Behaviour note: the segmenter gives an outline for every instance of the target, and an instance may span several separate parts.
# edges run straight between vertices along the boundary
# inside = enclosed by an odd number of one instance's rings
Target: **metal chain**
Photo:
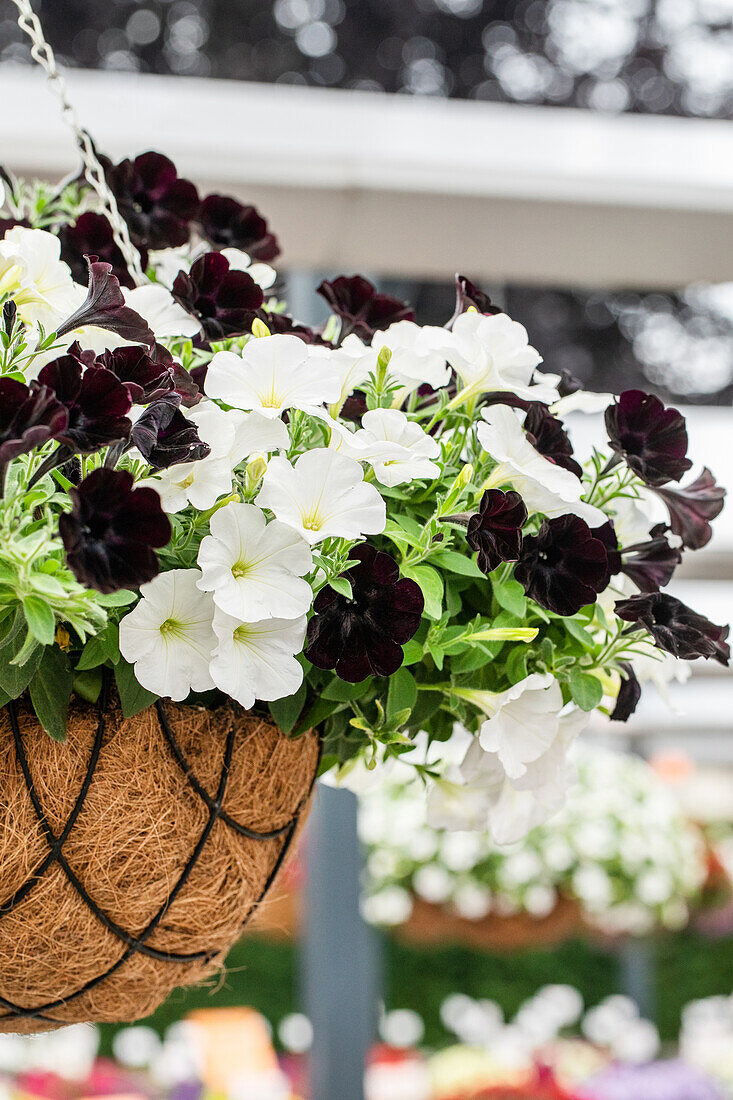
[[[49,87],[60,103],[63,118],[75,136],[83,163],[86,179],[97,195],[111,224],[114,238],[124,258],[129,271],[137,285],[145,284],[146,278],[141,267],[140,254],[131,241],[127,224],[121,215],[114,195],[107,183],[104,170],[96,154],[92,140],[86,129],[82,126],[75,109],[68,98],[66,81],[58,69],[53,51],[45,38],[41,24],[31,5],[30,0],[11,0],[18,10],[18,25],[31,41],[31,56],[45,71]]]

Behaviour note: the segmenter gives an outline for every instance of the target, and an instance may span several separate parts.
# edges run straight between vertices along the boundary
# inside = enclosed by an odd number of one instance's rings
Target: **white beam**
[[[184,173],[206,188],[223,188],[259,204],[281,236],[287,265],[441,278],[458,268],[485,279],[560,285],[675,287],[697,280],[723,281],[733,277],[733,138],[728,122],[628,115],[611,117],[580,110],[493,104],[358,92],[133,74],[72,71],[68,80],[81,117],[101,147],[118,157],[153,147],[169,153]],[[25,173],[62,174],[74,165],[73,148],[38,71],[0,65],[0,87],[6,108],[0,115],[0,149],[9,166]]]

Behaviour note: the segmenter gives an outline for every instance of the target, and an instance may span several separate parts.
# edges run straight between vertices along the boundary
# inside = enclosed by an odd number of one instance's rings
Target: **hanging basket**
[[[573,899],[561,897],[551,913],[541,919],[522,913],[504,917],[492,914],[480,920],[473,921],[460,917],[442,906],[433,905],[415,896],[412,913],[406,923],[395,930],[397,937],[409,944],[434,945],[457,943],[479,950],[500,952],[552,947],[584,935],[586,930],[580,907]]]
[[[215,710],[161,703],[125,720],[117,705],[99,709],[76,702],[71,709],[67,744],[57,744],[43,732],[30,708],[10,704],[0,715],[0,1031],[35,1032],[78,1021],[131,1021],[151,1013],[176,986],[200,981],[215,972],[272,883],[307,812],[320,752],[315,733],[291,741],[271,723],[229,704]]]

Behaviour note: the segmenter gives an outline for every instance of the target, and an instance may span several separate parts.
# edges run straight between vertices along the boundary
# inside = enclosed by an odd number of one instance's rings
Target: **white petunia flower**
[[[378,352],[376,348],[365,345],[353,332],[346,337],[339,348],[331,349],[317,345],[310,346],[310,358],[327,357],[330,367],[337,373],[341,393],[333,404],[338,411],[351,393],[365,382],[376,371]]]
[[[148,251],[148,263],[153,270],[158,283],[169,289],[171,288],[179,272],[189,273],[197,250],[192,250],[189,243],[179,247]]]
[[[246,252],[233,248],[225,248],[221,250],[222,254],[228,261],[230,269],[246,272],[261,289],[266,290],[273,286],[277,278],[277,271],[269,265],[261,262],[254,262]]]
[[[21,320],[30,325],[41,323],[47,331],[52,331],[78,307],[78,289],[74,282],[68,265],[60,259],[60,242],[57,236],[43,230],[17,226],[7,230],[0,244],[0,297],[8,293],[14,298]]]
[[[212,626],[214,607],[211,596],[198,590],[197,583],[201,576],[198,569],[176,569],[160,574],[150,582],[140,587],[141,599],[134,609],[121,620],[119,627],[120,650],[124,658],[134,665],[136,679],[143,687],[156,694],[176,700],[184,700],[191,691],[205,691],[215,686],[209,671],[209,663],[216,641]]]
[[[194,337],[201,331],[201,324],[177,302],[166,288],[160,284],[150,283],[130,290],[122,289],[126,304],[144,318],[159,340],[178,337]]]
[[[275,700],[294,694],[303,682],[303,668],[294,656],[302,650],[306,627],[306,615],[296,619],[273,618],[253,623],[243,623],[217,608],[214,617],[213,625],[218,641],[210,666],[210,671],[216,686],[247,709],[253,706],[256,699]]]
[[[450,378],[450,370],[447,364],[449,351],[453,345],[452,334],[445,329],[433,326],[420,326],[411,321],[403,320],[389,326],[387,330],[375,332],[371,347],[379,351],[383,348],[389,348],[392,352],[388,372],[403,387],[394,400],[400,404],[405,396],[425,383],[436,389],[445,386]]]
[[[267,453],[288,445],[289,439],[287,428],[282,421],[269,419],[256,413],[247,414],[235,409],[224,411],[215,402],[205,399],[194,408],[186,411],[186,416],[197,425],[201,439],[211,447],[211,453],[207,458],[194,462],[176,464],[139,483],[152,486],[159,492],[164,510],[171,515],[184,509],[189,503],[199,510],[205,510],[213,506],[217,500],[231,492],[234,469],[249,455]]]
[[[467,311],[457,318],[452,329],[453,345],[448,354],[448,360],[460,377],[462,385],[452,403],[454,406],[474,399],[483,393],[494,391],[509,391],[527,399],[549,401],[557,398],[557,390],[548,383],[532,385],[535,369],[542,360],[537,350],[530,346],[525,328],[504,314],[486,316],[475,311]]]
[[[433,478],[440,475],[440,467],[432,460],[440,456],[440,445],[418,424],[409,420],[403,411],[395,409],[375,409],[364,414],[361,428],[349,439],[344,439],[343,446],[354,458],[369,462],[373,467],[378,480],[384,485],[393,486],[423,478]]]
[[[592,526],[600,526],[608,518],[599,510],[581,500],[583,484],[575,474],[551,462],[537,451],[528,440],[515,410],[505,405],[495,405],[482,409],[483,422],[477,424],[477,435],[482,448],[498,463],[485,484],[485,488],[497,487],[508,484],[520,494],[530,513],[538,512],[550,517],[571,513],[581,516]]]
[[[302,454],[293,466],[286,458],[276,457],[270,461],[256,502],[261,507],[269,508],[278,519],[297,530],[312,545],[332,536],[356,540],[364,535],[382,533],[386,522],[386,509],[384,501],[375,486],[363,482],[363,472],[359,463],[330,449],[318,448]]]
[[[310,356],[308,346],[296,336],[277,334],[249,340],[242,350],[241,356],[229,351],[222,351],[215,354],[209,366],[204,388],[208,396],[220,399],[236,408],[257,411],[270,418],[276,418],[287,408],[306,408],[336,401],[340,391],[339,379],[328,358]]]
[[[197,559],[203,573],[198,583],[201,590],[213,593],[214,604],[234,617],[246,623],[276,617],[286,619],[298,618],[310,609],[313,597],[310,585],[302,578],[312,567],[312,554],[308,545],[293,529],[275,519],[267,525],[263,512],[252,504],[231,503],[211,516],[210,534],[202,540]]]
[[[551,412],[556,416],[562,419],[571,413],[578,412],[589,414],[596,414],[602,412],[616,400],[612,393],[600,393],[584,390],[578,390],[555,401],[551,406]]]

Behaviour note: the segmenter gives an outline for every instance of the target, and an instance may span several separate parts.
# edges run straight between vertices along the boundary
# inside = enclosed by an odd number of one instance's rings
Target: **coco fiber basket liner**
[[[215,972],[278,873],[300,820],[305,816],[318,764],[319,742],[313,733],[291,741],[272,724],[228,704],[214,711],[162,702],[126,720],[117,708],[72,704],[66,745],[49,739],[28,707],[10,704],[0,715],[0,1030],[31,1033],[78,1021],[128,1021],[150,1014],[176,986],[200,981]]]

